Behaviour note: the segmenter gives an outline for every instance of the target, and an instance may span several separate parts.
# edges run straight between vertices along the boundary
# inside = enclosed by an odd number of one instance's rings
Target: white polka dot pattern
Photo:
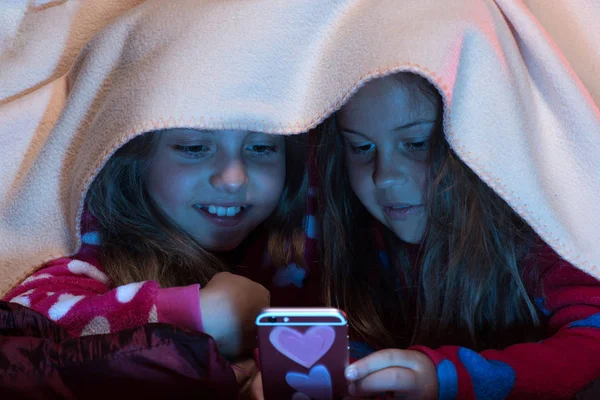
[[[53,277],[51,274],[45,273],[40,273],[42,274],[33,275],[24,280],[23,283],[24,284],[37,280],[42,279],[52,278]]]
[[[25,307],[31,307],[31,300],[28,296],[33,293],[35,289],[31,289],[27,291],[16,297],[11,300],[10,299],[10,303],[14,303],[19,304]]]
[[[144,284],[146,282],[137,282],[118,287],[116,291],[116,296],[117,300],[121,303],[127,303],[131,301],[135,296],[140,289]]]
[[[31,302],[28,296],[19,296],[14,298],[9,302],[19,304],[25,307],[29,307],[28,308],[31,306]]]
[[[64,294],[59,296],[58,301],[49,309],[48,314],[52,320],[56,321],[64,317],[72,308],[76,304],[86,296],[76,296],[69,294]]]
[[[109,280],[107,276],[102,272],[91,264],[78,260],[74,260],[68,263],[68,268],[71,273],[78,275],[83,275],[106,284],[107,284]]]
[[[81,333],[81,336],[84,336],[98,334],[107,334],[111,332],[110,328],[110,324],[107,318],[99,316],[91,320],[84,328]]]
[[[148,319],[148,323],[157,323],[158,321],[158,316],[156,304],[154,304],[151,309],[149,315]]]

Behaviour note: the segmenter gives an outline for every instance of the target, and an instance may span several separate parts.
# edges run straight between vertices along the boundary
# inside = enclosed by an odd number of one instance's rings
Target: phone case
[[[342,311],[334,308],[270,308],[264,310],[256,319],[258,334],[260,366],[262,373],[264,400],[329,400],[340,399],[347,395],[348,383],[343,373],[349,362],[348,349],[348,325],[346,316]]]

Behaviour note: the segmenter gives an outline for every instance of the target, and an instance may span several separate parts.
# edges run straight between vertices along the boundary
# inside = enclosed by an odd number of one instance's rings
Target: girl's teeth
[[[208,208],[208,212],[212,214],[215,214],[221,217],[225,216],[232,217],[238,214],[242,209],[242,207],[224,207],[209,205]]]

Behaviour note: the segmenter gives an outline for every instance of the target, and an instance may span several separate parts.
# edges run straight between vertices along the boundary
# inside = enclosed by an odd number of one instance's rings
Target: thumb
[[[262,379],[262,375],[260,371],[253,379],[251,385],[250,389],[251,395],[252,400],[264,400],[263,389]]]
[[[255,374],[257,370],[255,362],[251,358],[246,360],[242,361],[232,364],[232,368],[236,377],[236,382],[237,380],[238,385],[242,384],[251,378]]]

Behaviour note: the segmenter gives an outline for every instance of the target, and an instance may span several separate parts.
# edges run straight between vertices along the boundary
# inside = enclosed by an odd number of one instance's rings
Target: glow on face
[[[422,91],[406,85],[413,84],[410,79],[400,80],[393,75],[371,81],[359,90],[355,95],[336,115],[338,127],[344,137],[346,166],[351,187],[366,209],[378,220],[394,232],[399,238],[408,243],[419,243],[424,235],[427,219],[424,207],[429,159],[429,143],[440,111],[438,105]]]
[[[201,131],[190,129],[172,129],[160,133],[159,143],[153,156],[147,178],[149,195],[165,214],[181,228],[197,240],[204,249],[211,251],[229,251],[238,246],[254,229],[268,218],[276,208],[284,187],[286,173],[285,164],[285,144],[283,136],[244,131]]]

